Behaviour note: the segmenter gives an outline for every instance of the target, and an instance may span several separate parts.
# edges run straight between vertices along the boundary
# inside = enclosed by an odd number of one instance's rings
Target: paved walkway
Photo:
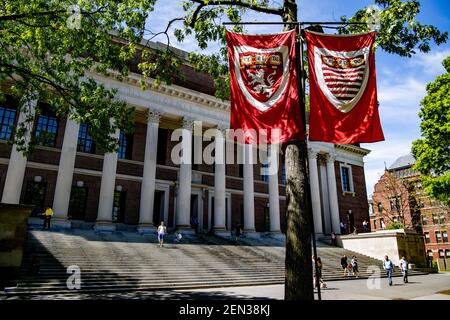
[[[450,273],[424,275],[409,277],[409,284],[403,284],[402,279],[397,277],[393,279],[394,284],[391,288],[387,285],[387,279],[380,279],[380,289],[369,289],[367,281],[371,281],[369,285],[374,286],[373,280],[369,279],[338,281],[327,282],[328,288],[322,290],[322,299],[325,300],[450,300]],[[260,298],[279,299],[284,299],[284,285],[272,285],[270,286],[240,287],[218,289],[190,290],[190,292],[198,294],[201,293],[205,294],[209,293],[213,296],[215,294],[219,294],[223,296],[234,297]]]

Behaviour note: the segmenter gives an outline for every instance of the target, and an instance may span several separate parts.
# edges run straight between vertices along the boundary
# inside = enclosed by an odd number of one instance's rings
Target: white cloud
[[[412,141],[419,137],[408,134],[406,136],[396,135],[387,135],[385,141],[369,144],[362,144],[362,147],[371,150],[371,153],[365,157],[365,177],[368,197],[372,194],[375,183],[377,182],[384,171],[385,166],[388,168],[398,157],[405,155],[411,152],[411,147]]]
[[[410,63],[413,65],[421,67],[422,71],[430,75],[438,75],[444,73],[445,71],[444,67],[442,66],[442,62],[446,57],[450,56],[450,49],[446,49],[444,50],[436,50],[429,53],[419,53],[412,57]]]

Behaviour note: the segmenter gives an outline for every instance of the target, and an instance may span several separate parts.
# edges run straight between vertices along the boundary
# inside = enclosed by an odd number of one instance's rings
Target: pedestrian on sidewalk
[[[321,288],[325,288],[326,286],[323,280],[322,275],[322,268],[323,266],[320,257],[317,257],[317,269],[316,266],[315,256],[313,254],[312,258],[313,268],[313,287],[316,288],[320,285]]]
[[[363,232],[369,232],[369,230],[368,223],[365,219],[362,224],[363,228]]]
[[[333,246],[337,246],[337,237],[334,231],[331,233],[331,245]]]
[[[344,254],[341,258],[341,266],[343,270],[344,274],[343,274],[345,278],[348,274],[348,262],[346,254],[345,256]]]
[[[158,234],[159,246],[162,247],[164,243],[164,238],[166,234],[167,230],[165,225],[164,227],[164,223],[165,222],[161,221],[160,225],[157,230]]]
[[[345,225],[341,220],[340,225],[340,230],[341,234],[344,234],[342,235],[346,234],[346,229]]]
[[[44,218],[43,226],[43,230],[47,229],[50,230],[50,226],[51,218],[53,214],[53,212],[52,208],[48,206],[43,214]]]
[[[389,286],[392,286],[393,282],[392,281],[392,276],[394,268],[394,266],[393,262],[389,259],[387,255],[385,255],[385,259],[383,262],[383,267],[386,272],[388,279]]]
[[[357,279],[359,277],[358,262],[356,256],[353,256],[351,261],[352,269],[353,277],[354,275]]]
[[[242,232],[241,228],[239,224],[238,223],[235,227],[235,241],[238,242],[242,233]]]
[[[403,256],[400,261],[400,267],[403,277],[403,281],[404,283],[408,283],[408,262],[404,256]]]
[[[192,216],[191,219],[191,225],[195,232],[196,235],[198,232],[198,228],[199,222],[197,217],[196,216]]]

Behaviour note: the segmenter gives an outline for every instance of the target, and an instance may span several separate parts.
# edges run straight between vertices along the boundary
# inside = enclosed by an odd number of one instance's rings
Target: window
[[[118,158],[121,159],[127,159],[131,160],[132,158],[132,135],[125,134],[125,133],[121,131],[120,134],[119,141],[119,145]]]
[[[436,238],[436,242],[438,243],[442,242],[442,239],[441,232],[437,231],[435,232]]]
[[[449,242],[448,241],[448,235],[447,231],[443,231],[442,234],[444,244],[445,243]]]
[[[353,187],[352,178],[351,167],[346,165],[341,165],[341,177],[342,191],[345,192],[353,192]]]
[[[427,253],[428,257],[434,258],[433,257],[433,252],[430,250],[428,250]]]
[[[88,153],[94,153],[95,151],[94,145],[92,139],[92,138],[89,133],[89,126],[85,124],[81,124],[79,129],[78,140],[77,151]]]
[[[429,232],[425,232],[424,234],[425,238],[425,243],[428,243],[426,244],[430,243],[430,237]]]
[[[437,215],[438,214],[432,214],[433,224],[439,224],[439,219]]]
[[[439,217],[440,223],[441,224],[445,224],[446,220],[445,221],[445,216],[442,212]]]
[[[261,165],[260,171],[261,169],[261,180],[267,183],[268,183],[269,179],[268,171],[269,169],[269,165],[264,163],[263,163]]]
[[[44,212],[44,204],[47,186],[45,182],[28,181],[26,188],[24,200],[24,204],[34,205],[35,207],[33,210],[32,215],[35,216]]]
[[[282,169],[281,172],[281,184],[286,185],[286,167],[284,162],[283,161],[281,168]]]
[[[114,194],[113,206],[112,217],[112,222],[119,223],[123,223],[124,221],[125,206],[126,192],[124,191],[115,191]]]
[[[38,118],[35,131],[35,136],[37,140],[38,144],[51,147],[55,147],[58,128],[58,120],[55,116],[41,114]]]
[[[5,140],[9,140],[11,139],[12,131],[12,126],[14,125],[14,121],[16,112],[16,110],[4,107],[0,107],[0,139]]]
[[[380,213],[382,213],[382,206],[381,202],[378,202],[377,206],[379,214]]]
[[[168,131],[167,129],[159,128],[158,131],[158,136],[157,157],[157,164],[164,165],[166,164],[166,155],[167,147]]]
[[[69,220],[70,219],[79,220],[84,220],[85,218],[85,214],[87,195],[87,188],[83,187],[77,187],[73,186],[71,192],[68,213]]]
[[[422,217],[422,225],[427,225],[428,223],[428,217]]]
[[[400,203],[399,198],[400,197],[396,196],[390,199],[390,205],[391,211],[399,211],[400,207]]]
[[[446,258],[450,258],[450,250],[447,249],[446,248],[445,253]]]
[[[445,250],[439,249],[438,253],[439,251],[439,258],[445,258],[444,251]]]

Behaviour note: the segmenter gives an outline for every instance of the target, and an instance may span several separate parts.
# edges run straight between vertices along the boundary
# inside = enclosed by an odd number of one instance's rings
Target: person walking
[[[392,280],[392,276],[394,268],[394,266],[393,262],[389,259],[387,255],[385,255],[385,258],[383,262],[383,267],[386,272],[388,279],[389,286],[392,286],[393,282]]]
[[[340,225],[340,230],[341,234],[344,234],[342,235],[346,234],[346,229],[345,225],[341,220]]]
[[[331,245],[333,246],[337,246],[337,237],[334,231],[331,233]]]
[[[324,288],[324,282],[322,278],[322,265],[321,258],[319,257],[317,257],[317,269],[316,266],[315,256],[312,256],[313,272],[313,287],[316,288],[320,285],[322,289],[323,286]]]
[[[354,275],[357,279],[359,277],[358,262],[356,256],[353,256],[351,261],[352,269],[353,277]]]
[[[159,243],[159,246],[162,247],[164,243],[164,238],[166,234],[167,230],[165,225],[164,227],[164,223],[165,222],[161,221],[160,225],[157,230]]]
[[[240,224],[236,225],[235,230],[235,241],[238,242],[242,233],[242,231],[240,225],[238,225]]]
[[[195,232],[195,234],[198,234],[198,228],[199,222],[197,217],[196,216],[192,216],[191,219],[191,225]]]
[[[403,281],[404,283],[408,283],[408,262],[405,258],[404,256],[403,256],[400,261],[400,268],[402,272],[403,277]]]
[[[363,232],[367,232],[369,231],[368,224],[368,223],[365,219],[362,224],[363,228]]]
[[[343,275],[346,276],[348,275],[348,262],[347,257],[348,256],[344,255],[341,257],[341,261],[340,263],[344,273]]]
[[[52,215],[53,217],[53,212],[52,208],[48,206],[43,214],[44,218],[43,226],[43,230],[47,229],[50,230],[50,224]]]

